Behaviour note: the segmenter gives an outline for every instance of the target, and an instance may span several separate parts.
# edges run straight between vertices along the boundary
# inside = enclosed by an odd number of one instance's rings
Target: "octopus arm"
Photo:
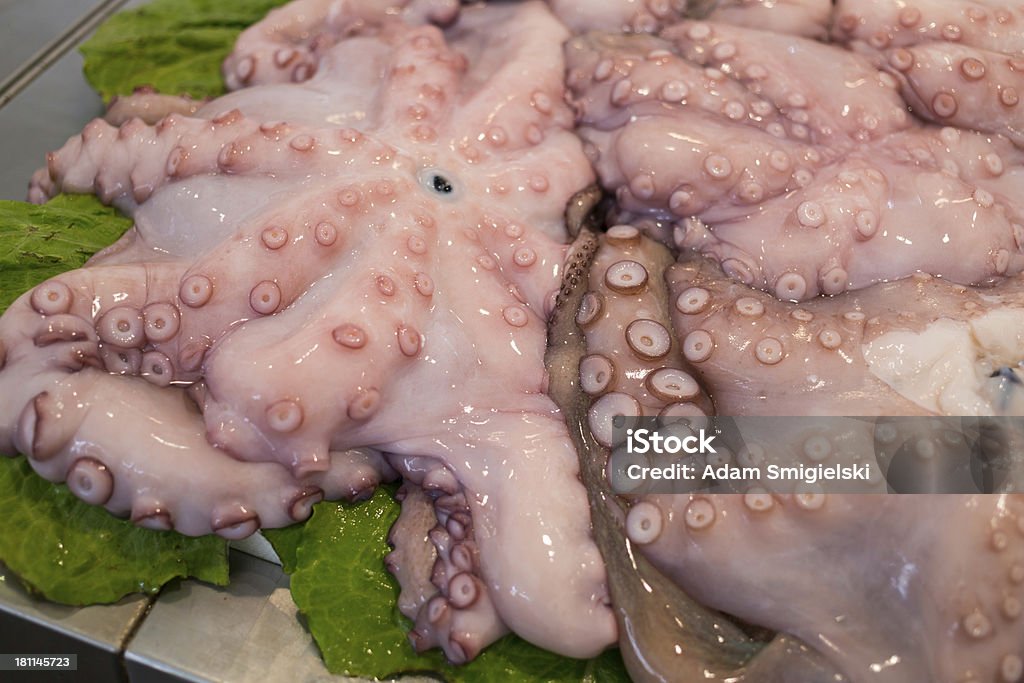
[[[903,96],[918,115],[936,122],[1006,136],[1019,146],[1024,145],[1024,107],[1020,106],[1020,98],[1024,90],[1024,61],[975,47],[942,42],[931,42],[887,50],[884,56],[886,68],[899,80]]]
[[[1021,519],[1022,503],[1019,496],[986,495],[884,496],[810,493],[694,496],[650,495],[636,506],[657,522],[660,533],[640,547],[643,554],[702,602],[748,621],[792,634],[805,642],[826,644],[829,659],[854,683],[920,680],[960,681],[975,676],[991,680],[1013,680],[1021,669],[1020,646],[1022,636],[1018,592],[1024,573],[1017,554],[1006,547],[1008,531]],[[893,533],[877,534],[882,527]]]
[[[305,172],[328,163],[336,163],[339,153],[358,154],[364,137],[351,129],[306,130],[279,123],[257,123],[233,109],[207,119],[170,114],[153,127],[136,118],[116,127],[100,119],[89,122],[81,134],[71,138],[61,149],[48,155],[46,170],[35,175],[29,191],[30,200],[38,203],[60,192],[95,192],[104,203],[112,203],[130,213],[158,189],[174,181],[198,175],[217,173],[236,175],[269,175]]]
[[[322,56],[338,41],[352,35],[372,33],[401,17],[413,24],[429,22],[448,24],[458,16],[459,2],[455,0],[296,0],[273,10],[262,20],[243,32],[221,68],[229,91],[253,85],[306,81],[316,73]]]
[[[197,100],[187,96],[168,95],[159,93],[150,87],[138,87],[132,94],[123,96],[115,95],[112,99],[103,118],[112,125],[119,126],[135,118],[140,118],[147,124],[155,124],[170,114],[193,115],[205,104],[205,100]]]
[[[0,339],[8,364],[0,363],[1,406],[6,420],[0,426],[0,449],[25,453],[34,469],[52,481],[64,481],[82,499],[133,519],[138,524],[157,529],[175,529],[190,536],[216,532],[231,538],[246,537],[261,526],[283,526],[308,517],[312,503],[323,493],[292,480],[285,469],[275,465],[247,466],[207,443],[201,417],[189,406],[183,390],[154,387],[166,378],[166,358],[154,350],[141,355],[135,344],[146,326],[146,320],[116,307],[96,322],[80,309],[95,300],[84,277],[71,285],[67,277],[43,284],[14,303],[2,321]],[[104,365],[128,375],[148,366],[151,383],[140,377],[119,377],[106,371]],[[97,304],[107,299],[102,289],[94,294]],[[208,474],[197,484],[193,473],[200,470]]]
[[[770,31],[774,33],[796,35],[813,39],[821,39],[827,36],[832,13],[832,0],[726,0],[718,3],[706,18],[712,21]]]
[[[803,159],[801,146],[775,138],[765,131],[727,124],[712,116],[697,113],[678,118],[670,115],[639,116],[627,126],[608,132],[583,128],[583,135],[603,152],[595,165],[604,186],[614,190],[622,209],[646,213],[654,211],[665,217],[680,217],[732,210],[747,213],[750,207],[799,188],[798,183],[816,165]]]
[[[755,212],[744,207],[715,206],[700,213],[703,220],[684,220],[676,233],[676,246],[696,249],[717,259],[729,275],[746,284],[773,291],[781,300],[803,301],[819,294],[832,295],[922,271],[967,284],[984,283],[1019,272],[1024,265],[1020,252],[1021,216],[1005,169],[1016,164],[1020,154],[1003,138],[988,139],[976,133],[933,128],[894,134],[883,143],[853,154],[812,174],[804,169],[801,179],[807,184],[761,203]],[[893,181],[909,172],[917,175],[913,184],[898,184]],[[949,201],[927,201],[935,196],[948,197]],[[885,258],[894,252],[904,255],[901,259]]]
[[[724,414],[737,415],[903,415],[935,414],[974,415],[1005,414],[1019,409],[1015,382],[1007,382],[998,369],[1015,367],[1024,350],[1009,342],[1024,322],[1020,307],[1021,277],[1007,278],[985,294],[923,274],[832,298],[821,298],[795,306],[728,280],[712,261],[684,259],[668,273],[674,300],[673,320],[687,357]],[[899,312],[891,309],[891,300],[903,301]]]
[[[668,289],[663,274],[673,259],[664,246],[644,236],[634,226],[620,225],[609,229],[591,267],[589,287],[576,320],[585,333],[587,354],[579,363],[580,390],[595,400],[588,413],[588,425],[597,442],[606,447],[613,446],[613,420],[619,415],[627,419],[644,416],[700,418],[713,412],[713,406],[703,387],[691,374],[682,349],[671,327]]]
[[[760,30],[712,22],[683,22],[664,31],[662,37],[672,42],[681,57],[699,65],[715,69],[726,78],[736,79],[752,92],[773,103],[789,122],[789,129],[784,137],[825,146],[834,146],[848,140],[862,141],[881,138],[889,133],[907,128],[911,123],[899,94],[866,57],[844,49],[797,36],[786,36]],[[756,118],[758,112],[754,111],[741,118],[741,122]],[[810,63],[817,65],[813,71],[805,67]]]
[[[585,493],[580,483],[574,450],[565,435],[565,426],[548,401],[538,396],[532,398],[533,409],[520,413],[493,411],[453,421],[453,427],[443,440],[447,452],[439,456],[446,470],[455,476],[451,492],[433,491],[439,527],[430,533],[438,555],[431,578],[440,593],[420,607],[413,642],[420,648],[441,645],[451,657],[449,643],[454,642],[470,657],[508,628],[535,644],[571,657],[593,657],[614,641],[616,629],[605,586],[604,565],[590,535],[588,517],[575,514],[586,506]],[[399,451],[436,453],[437,447],[412,438],[397,445]],[[453,513],[469,513],[453,535],[450,520]],[[464,588],[471,600],[462,600],[462,583],[471,576],[475,588]],[[474,559],[471,565],[459,558],[469,549]],[[470,624],[492,624],[479,632]],[[436,471],[422,481],[438,481]],[[454,549],[470,541],[464,550]],[[455,578],[468,571],[469,577]]]
[[[998,51],[1007,54],[1019,54],[1024,48],[1024,36],[1020,29],[1024,16],[1020,7],[1004,2],[964,0],[838,0],[835,5],[832,38],[838,42],[863,42],[878,50],[889,48],[903,47],[931,41],[950,41],[969,46]]]
[[[389,539],[395,549],[386,557],[386,565],[402,585],[399,607],[415,624],[409,635],[410,642],[418,652],[439,646],[451,662],[463,663],[476,657],[482,649],[507,633],[508,629],[498,614],[488,589],[480,574],[479,550],[474,539],[475,531],[466,496],[451,471],[434,458],[400,457],[399,469],[406,473],[406,479],[399,493],[403,511]],[[432,462],[425,474],[407,468],[420,460]]]
[[[452,93],[452,106],[458,107],[460,122],[469,129],[456,136],[457,140],[468,132],[471,136],[461,141],[467,144],[482,142],[491,155],[500,156],[537,147],[549,132],[572,129],[573,117],[563,98],[563,72],[551,65],[563,65],[562,44],[570,36],[541,3],[527,2],[520,5],[498,5],[464,11],[459,23],[459,30],[451,39],[452,47],[462,52],[473,66],[460,80],[457,91]],[[495,23],[507,26],[499,41],[486,29]]]
[[[699,0],[549,0],[552,10],[573,33],[581,33],[596,30],[614,32],[654,33],[661,28],[683,18],[688,10],[693,11],[709,3]]]

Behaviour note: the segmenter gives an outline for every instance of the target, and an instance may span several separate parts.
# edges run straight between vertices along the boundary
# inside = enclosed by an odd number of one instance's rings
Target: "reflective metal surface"
[[[78,654],[78,668],[75,673],[51,674],[51,676],[63,676],[65,680],[120,681],[128,680],[120,659],[120,654],[145,615],[151,600],[141,596],[128,597],[112,605],[77,608],[58,605],[30,596],[9,572],[0,568],[0,651],[12,654],[50,654],[73,653]],[[8,673],[9,680],[28,680],[29,674]]]
[[[191,580],[165,590],[137,631],[125,654],[126,667],[133,682],[155,683],[161,681],[302,681],[337,680],[327,672],[315,645],[301,624],[288,587],[288,578],[278,566],[242,553],[232,553],[231,584],[223,589]]]

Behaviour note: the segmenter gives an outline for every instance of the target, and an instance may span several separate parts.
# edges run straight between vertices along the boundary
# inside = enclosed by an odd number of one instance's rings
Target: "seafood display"
[[[914,0],[646,0],[458,3],[453,0],[293,0],[242,33],[222,69],[230,93],[206,102],[139,89],[69,140],[30,181],[29,200],[40,204],[61,193],[92,193],[131,217],[135,227],[80,269],[50,279],[22,296],[0,317],[0,452],[23,453],[38,474],[145,528],[236,539],[306,520],[319,500],[366,500],[381,483],[399,481],[402,509],[385,563],[401,584],[400,611],[414,623],[409,640],[418,651],[439,647],[452,663],[466,663],[509,631],[558,654],[587,659],[618,643],[635,680],[834,681],[1024,681],[1024,506],[1015,469],[988,495],[881,496],[753,489],[735,495],[612,493],[603,475],[619,418],[649,417],[696,427],[714,416],[856,416],[866,444],[879,439],[877,416],[996,417],[1024,414],[1020,372],[1024,353],[1024,182],[1018,92],[1024,90],[1024,15],[1003,3]],[[930,433],[885,432],[924,459],[959,443],[939,419]],[[814,435],[794,447],[810,463],[850,457],[839,431]]]

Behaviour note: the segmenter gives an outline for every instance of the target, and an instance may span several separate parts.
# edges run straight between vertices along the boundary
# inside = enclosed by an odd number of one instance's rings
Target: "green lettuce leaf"
[[[15,298],[33,286],[64,271],[79,267],[94,253],[112,243],[132,225],[131,220],[122,216],[114,209],[103,205],[92,195],[66,195],[55,198],[42,207],[15,201],[0,201],[0,312],[6,309]]]
[[[260,19],[273,7],[284,4],[287,0],[156,0],[138,8],[116,14],[101,26],[81,48],[86,78],[105,100],[119,94],[130,94],[136,86],[149,85],[167,94],[187,94],[195,98],[213,97],[223,93],[224,87],[219,71],[221,63],[231,50],[238,34],[247,27]]]
[[[141,529],[126,521],[117,519],[101,508],[85,504],[62,485],[55,485],[34,474],[25,458],[0,458],[0,558],[30,590],[56,602],[72,605],[111,603],[133,592],[153,593],[175,577],[192,577],[219,585],[226,585],[228,580],[227,544],[216,536],[190,538],[171,532],[155,532]]]
[[[437,650],[416,656],[405,635],[411,626],[395,607],[400,588],[384,567],[383,558],[388,551],[387,534],[401,510],[388,489],[380,489],[370,501],[358,505],[324,502],[315,506],[313,516],[306,524],[264,532],[278,553],[291,577],[292,595],[322,653],[328,669],[334,673],[381,678],[424,672],[454,683],[469,682],[539,681],[612,683],[629,680],[617,651],[609,652],[591,661],[573,660],[540,649],[515,636],[508,636],[485,650],[476,660],[462,667],[450,667]]]

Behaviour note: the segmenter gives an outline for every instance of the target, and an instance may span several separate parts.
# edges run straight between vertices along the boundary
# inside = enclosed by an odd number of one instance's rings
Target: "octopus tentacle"
[[[828,656],[854,681],[963,680],[976,677],[998,680],[1003,670],[1013,676],[1021,657],[1020,580],[1024,580],[1019,541],[1007,541],[1024,512],[1021,496],[903,496],[817,495],[734,496],[650,495],[637,505],[661,524],[657,538],[646,537],[638,550],[702,602],[753,623],[796,635],[809,643],[828,642]],[[887,666],[868,674],[862,662],[889,662]],[[812,534],[830,539],[824,544],[807,543]],[[881,525],[894,533],[874,533]],[[826,554],[828,571],[820,571]]]
[[[982,49],[948,43],[926,43],[885,51],[885,67],[900,81],[902,94],[917,114],[935,122],[1004,135],[1020,146],[1024,141],[1024,106],[1019,106],[1024,87],[1024,61]]]
[[[294,481],[279,465],[242,464],[207,443],[201,419],[187,409],[183,393],[177,389],[158,390],[138,378],[120,378],[88,368],[67,375],[62,369],[24,374],[30,366],[23,360],[16,372],[7,371],[3,379],[6,408],[23,401],[17,426],[4,426],[14,432],[13,445],[28,456],[30,464],[43,476],[54,481],[66,481],[73,493],[91,504],[102,505],[115,514],[128,515],[136,524],[158,530],[174,529],[189,536],[216,533],[229,538],[242,538],[262,527],[285,526],[309,517],[312,503],[323,498],[323,490]],[[112,442],[96,438],[110,430],[115,423],[124,440]],[[197,485],[192,474],[200,466],[210,476]],[[158,429],[147,417],[157,411],[164,417]],[[76,445],[82,442],[94,444],[84,451]]]
[[[470,145],[480,154],[493,158],[504,155],[507,150],[530,150],[543,143],[543,148],[564,145],[573,124],[572,114],[564,102],[562,74],[550,68],[551,63],[563,63],[561,45],[570,36],[564,27],[552,21],[549,13],[538,3],[526,3],[525,7],[497,7],[498,17],[467,11],[459,23],[479,36],[486,28],[485,22],[498,20],[508,25],[507,38],[497,45],[482,43],[475,39],[454,42],[471,61],[479,64],[477,80],[461,79],[458,109],[472,128],[457,132],[457,141],[467,158],[476,163],[476,156],[468,150]],[[561,136],[553,141],[547,138],[560,132]],[[518,15],[516,23],[508,20]],[[507,96],[509,92],[518,94],[514,97]]]
[[[575,34],[595,30],[615,32],[655,33],[663,27],[682,19],[687,11],[693,11],[709,4],[700,0],[587,0],[581,2],[576,0],[549,0],[552,10]]]
[[[105,505],[117,514],[131,513],[137,522],[194,535],[215,532],[232,537],[248,535],[260,527],[283,526],[305,518],[314,499],[365,497],[379,483],[396,475],[378,454],[368,451],[332,452],[324,471],[300,481],[291,477],[283,467],[259,465],[248,468],[208,443],[202,417],[187,408],[182,390],[164,387],[194,380],[176,363],[171,347],[188,348],[177,341],[188,333],[173,291],[181,270],[174,263],[159,266],[124,265],[83,269],[45,282],[16,301],[4,317],[0,332],[6,356],[18,361],[4,371],[4,414],[17,418],[0,428],[0,444],[6,450],[24,452],[42,475],[58,482],[67,479],[73,491],[89,503]],[[189,469],[203,466],[213,472],[198,492],[188,485]],[[100,437],[119,421],[131,426],[128,438],[107,443]],[[154,457],[139,443],[150,443],[161,464],[150,467],[135,466]],[[143,415],[165,415],[157,429]],[[79,443],[93,444],[86,455]],[[234,486],[248,493],[234,495]]]
[[[915,415],[925,413],[969,415],[1002,413],[999,378],[989,378],[999,366],[1015,367],[1024,350],[1000,340],[1023,323],[1019,276],[1007,279],[991,290],[974,290],[924,275],[794,306],[729,280],[712,261],[685,258],[668,275],[675,302],[672,321],[696,373],[705,381],[717,406],[726,415],[832,414],[837,415]],[[891,310],[890,300],[903,301],[900,312]],[[945,367],[945,372],[929,373],[922,368]]]
[[[381,97],[380,109],[399,119],[391,123],[396,126],[406,125],[409,137],[418,142],[433,142],[437,140],[438,127],[442,126],[451,108],[457,86],[468,66],[466,57],[446,42],[440,30],[433,26],[423,26],[403,33],[390,58],[388,67],[392,77],[392,84]]]
[[[604,187],[616,192],[624,221],[643,214],[661,220],[685,218],[676,231],[675,244],[716,258],[728,274],[743,283],[772,291],[781,299],[797,301],[858,288],[924,271],[965,283],[988,283],[1024,268],[1021,252],[1024,223],[1008,171],[1020,163],[1019,152],[1002,137],[988,138],[972,132],[918,126],[909,119],[893,86],[864,58],[798,38],[786,38],[781,45],[760,32],[715,24],[688,22],[664,31],[670,49],[641,55],[654,39],[604,40],[583,37],[568,44],[568,61],[578,72],[593,74],[574,83],[584,135]],[[672,90],[674,102],[655,105],[649,101],[660,85],[650,74],[661,68],[673,79],[683,63],[711,66],[716,78],[763,96],[765,124],[738,97],[719,104],[717,112],[701,103],[706,86],[666,79],[659,88]],[[796,59],[811,59],[832,65],[836,73],[812,83],[773,74],[800,74]],[[847,108],[848,92],[836,97],[828,89],[850,83],[863,94],[856,109]],[[896,186],[891,179],[912,171],[919,179],[913,186]],[[959,199],[938,204],[925,198],[939,194]],[[621,88],[622,115],[610,105]],[[905,258],[884,258],[898,248]],[[780,114],[787,125],[770,119]]]
[[[103,117],[110,125],[119,126],[135,118],[139,118],[147,124],[153,125],[172,113],[189,116],[193,115],[205,104],[206,100],[197,100],[185,95],[178,96],[159,93],[149,86],[136,87],[130,95],[115,95],[111,100]]]
[[[790,38],[780,47],[775,36],[752,30],[690,21],[663,32],[672,42],[643,39],[580,38],[568,43],[567,62],[581,77],[570,81],[581,119],[580,135],[590,143],[602,183],[616,194],[625,209],[681,216],[699,215],[710,221],[707,211],[750,213],[745,208],[808,184],[821,165],[837,159],[859,139],[877,139],[885,133],[905,127],[909,120],[897,93],[866,60],[805,39]],[[833,64],[836,72],[832,78],[800,80],[794,62],[805,60]],[[828,90],[836,83],[858,83],[855,110],[842,110],[841,98]]]
[[[777,107],[746,86],[739,75],[730,78],[725,72],[710,71],[698,64],[681,58],[672,51],[674,43],[649,36],[630,36],[591,34],[571,40],[566,47],[576,110],[580,121],[599,130],[618,128],[635,115],[655,116],[682,111],[725,117],[759,130],[774,130],[786,121]]]
[[[478,552],[473,537],[473,526],[464,494],[460,492],[439,497],[434,501],[435,526],[427,532],[427,538],[434,550],[435,560],[430,573],[430,582],[436,589],[435,594],[415,614],[415,625],[409,636],[414,647],[419,651],[439,646],[453,663],[463,663],[475,658],[486,646],[508,633],[508,628],[500,618],[486,585],[480,575]]]
[[[1003,139],[949,129],[927,129],[890,135],[884,148],[854,152],[839,162],[822,168],[807,186],[762,203],[754,215],[707,211],[709,226],[694,220],[684,221],[676,234],[677,246],[697,249],[719,260],[729,274],[744,283],[769,290],[781,299],[799,301],[821,294],[834,294],[923,271],[964,283],[984,283],[1019,272],[1024,265],[1021,254],[1022,215],[1003,169],[1018,164],[1019,153]],[[917,173],[918,181],[913,187],[897,187],[892,180],[907,172]],[[947,205],[924,200],[936,193],[959,199]],[[881,256],[899,248],[906,258],[902,263]]]
[[[157,386],[164,386],[181,379],[172,360],[183,325],[175,291],[184,267],[174,261],[158,265],[120,265],[79,270],[64,274],[41,284],[11,306],[0,334],[8,339],[7,348],[14,349],[15,345],[60,348],[63,358],[72,347],[86,364],[102,367],[116,374],[140,375]],[[75,364],[64,359],[63,364],[71,369]],[[71,344],[62,348],[57,343]]]
[[[420,606],[412,639],[419,649],[445,645],[447,655],[472,654],[509,628],[526,639],[572,657],[591,657],[614,641],[616,628],[607,600],[603,565],[590,537],[588,522],[568,512],[585,504],[585,494],[576,476],[577,466],[561,420],[547,400],[537,401],[537,410],[525,414],[495,413],[454,419],[446,443],[463,444],[465,449],[422,462],[422,456],[389,455],[390,462],[411,481],[431,485],[440,460],[457,479],[459,487],[454,494],[432,489],[438,526],[428,534],[438,559],[430,569],[430,577],[439,594]],[[567,606],[556,616],[540,622],[533,618],[544,601],[551,599],[551,591],[558,591],[558,602]],[[516,477],[494,477],[493,464],[507,461],[511,453],[502,441],[509,440],[517,455]],[[418,454],[435,450],[426,439],[413,439],[402,442],[401,451]],[[560,494],[553,500],[543,491],[557,480]],[[476,599],[465,605],[457,595],[463,588]],[[449,653],[446,645],[459,645]]]
[[[443,25],[450,23],[458,16],[459,4],[456,0],[372,0],[368,3],[351,0],[298,0],[270,12],[265,18],[242,33],[236,43],[233,51],[225,61],[222,70],[228,89],[233,90],[254,85],[304,81],[316,74],[319,58],[338,41],[350,36],[373,31],[403,15],[410,23],[434,22]]]
[[[832,0],[725,0],[715,4],[714,9],[704,18],[716,22],[765,30],[781,34],[791,34],[819,40],[827,36],[832,13]]]
[[[138,377],[118,377],[96,369],[104,346],[130,353],[142,345],[144,322],[114,307],[95,323],[80,311],[82,305],[107,311],[109,298],[101,292],[91,295],[88,278],[80,275],[46,282],[14,303],[3,320],[0,335],[11,362],[0,371],[5,422],[0,428],[0,447],[25,453],[36,470],[53,481],[67,480],[72,491],[89,503],[103,505],[117,514],[131,514],[135,522],[155,528],[174,528],[193,536],[214,531],[230,537],[247,536],[261,526],[283,526],[309,515],[302,502],[316,491],[305,488],[277,466],[246,468],[207,444],[200,417],[188,408],[181,390],[160,390]],[[190,468],[207,467],[214,474],[197,489],[191,481]],[[101,437],[119,424],[123,440],[109,441]],[[136,466],[151,457],[151,452],[164,453],[154,467]],[[155,427],[146,415],[163,414],[167,419]],[[129,275],[123,267],[117,275]],[[130,282],[146,282],[133,277]]]
[[[448,463],[465,487],[480,559],[480,574],[503,621],[518,635],[572,657],[593,657],[616,639],[616,626],[608,599],[603,563],[591,537],[587,518],[572,517],[572,511],[586,506],[585,493],[578,479],[574,451],[565,433],[564,424],[552,405],[549,415],[538,414],[496,415],[476,425],[464,424],[462,432],[469,443],[489,444],[489,461],[507,460],[511,453],[494,442],[494,434],[529,434],[529,438],[520,441],[516,451],[520,460],[515,477],[482,476],[485,470],[470,471],[463,463]],[[533,617],[550,590],[565,591],[559,599],[568,604],[564,615],[540,623]],[[549,500],[550,481],[560,481],[558,501]],[[522,512],[544,509],[543,514]]]
[[[418,651],[440,646],[454,663],[474,658],[483,647],[512,629],[526,639],[548,639],[552,635],[522,625],[550,585],[568,588],[583,601],[574,604],[572,612],[588,614],[591,620],[601,619],[600,638],[615,637],[607,631],[610,615],[603,606],[603,576],[594,549],[571,555],[563,550],[576,545],[575,536],[588,533],[581,524],[550,523],[553,517],[521,514],[523,510],[536,509],[539,479],[554,478],[567,483],[560,506],[574,506],[583,494],[578,481],[564,479],[572,464],[559,457],[543,467],[534,483],[533,468],[523,469],[515,482],[504,476],[497,481],[454,457],[445,466],[439,459],[391,454],[388,459],[404,475],[402,528],[391,535],[395,549],[386,562],[403,586],[403,613],[416,620],[410,639]],[[490,417],[481,431],[467,423],[459,438],[481,449],[488,434],[504,434],[521,431],[516,422],[528,421],[533,444],[540,443],[557,424],[542,418],[510,415]],[[588,656],[586,652],[596,652],[592,621],[587,625],[566,621],[543,629],[563,629],[558,648],[571,656]],[[526,452],[529,458],[547,458],[558,453],[544,452],[531,445]],[[488,462],[497,455],[495,444],[488,444]],[[518,570],[527,567],[544,567],[542,572]],[[411,526],[424,532],[404,533]],[[507,553],[515,553],[518,561],[513,563]]]
[[[865,57],[805,38],[784,36],[753,29],[722,24],[683,22],[663,32],[661,36],[672,42],[679,55],[699,65],[716,69],[732,78],[739,79],[748,89],[773,103],[793,125],[790,134],[798,139],[833,146],[837,138],[861,141],[876,140],[891,132],[907,128],[911,123],[898,93]],[[814,73],[800,67],[808,63],[821,65]]]
[[[655,208],[659,215],[668,217],[705,216],[710,220],[748,212],[751,206],[799,189],[817,169],[822,156],[808,153],[808,148],[777,140],[767,133],[741,130],[697,114],[684,119],[658,118],[640,119],[611,133],[595,131],[588,134],[588,140],[603,151],[596,167],[605,185],[614,189],[621,209],[645,213]],[[687,143],[673,143],[683,130]]]
[[[306,173],[318,166],[336,162],[339,154],[358,158],[368,154],[378,159],[389,157],[388,148],[369,147],[361,134],[351,129],[308,130],[281,123],[261,123],[245,117],[237,110],[229,110],[207,119],[170,114],[154,126],[148,126],[139,119],[132,119],[117,128],[98,118],[88,124],[80,135],[72,137],[60,150],[48,156],[48,183],[40,176],[34,177],[29,196],[34,199],[51,196],[58,192],[96,192],[101,200],[129,211],[147,200],[157,189],[176,180],[217,172],[233,175]]]
[[[633,226],[621,225],[609,229],[590,269],[590,289],[584,297],[577,321],[585,332],[588,355],[580,362],[580,388],[595,399],[589,411],[589,426],[597,441],[607,447],[612,445],[612,419],[617,416],[664,415],[674,417],[702,417],[712,412],[712,405],[702,386],[690,373],[683,349],[674,335],[669,317],[669,294],[662,275],[673,260],[665,247],[644,236]]]
[[[904,47],[930,41],[953,41],[964,45],[993,50],[1007,54],[1020,54],[1024,47],[1024,37],[1020,30],[1024,15],[1020,8],[1009,3],[965,0],[837,0],[835,8],[832,35],[837,42],[861,41],[874,49]]]

